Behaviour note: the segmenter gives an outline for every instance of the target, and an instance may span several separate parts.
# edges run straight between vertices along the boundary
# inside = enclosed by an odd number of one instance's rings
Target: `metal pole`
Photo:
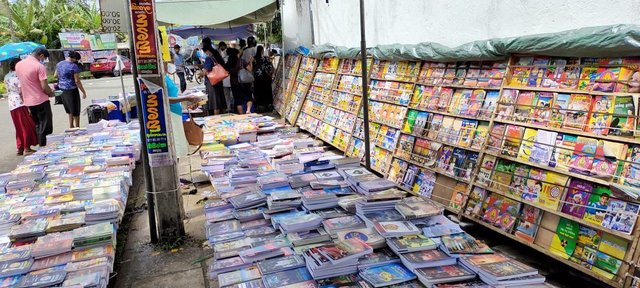
[[[125,88],[123,77],[124,69],[125,68],[124,63],[121,58],[121,55],[119,54],[119,50],[116,46],[116,53],[118,58],[116,59],[120,59],[117,64],[116,64],[119,69],[119,73],[123,98],[123,104],[126,108],[127,106],[127,111],[125,114],[125,119],[126,123],[130,123],[130,113],[131,107],[129,103]],[[130,49],[132,45],[131,41],[131,37],[129,37],[130,43]]]
[[[133,33],[132,26],[129,24],[129,42],[130,48],[129,57],[132,64],[132,73],[136,98],[136,107],[138,114],[138,118],[140,126],[140,134],[142,149],[141,147],[142,161],[144,170],[145,184],[145,196],[147,204],[149,222],[150,236],[151,243],[158,243],[158,238],[156,226],[155,211],[155,204],[152,195],[146,194],[149,191],[153,191],[153,180],[149,163],[148,152],[146,148],[147,144],[144,127],[145,124],[143,118],[142,100],[139,85],[137,81],[138,76],[137,69],[133,66],[136,61],[135,49],[133,41]],[[126,13],[129,18],[129,23],[131,23],[130,14]],[[126,4],[128,8],[128,0],[125,0]]]
[[[361,52],[360,50],[362,65],[362,93],[364,126],[364,130],[365,160],[365,165],[367,169],[371,169],[370,165],[371,163],[370,154],[369,119],[369,103],[367,73],[367,57],[366,46],[365,23],[365,17],[364,0],[360,0],[360,17],[361,39]]]

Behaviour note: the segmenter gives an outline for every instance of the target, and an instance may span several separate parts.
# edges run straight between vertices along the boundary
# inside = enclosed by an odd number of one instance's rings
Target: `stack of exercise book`
[[[267,134],[258,133],[257,139],[280,139],[276,145],[241,143],[227,147],[208,145],[201,153],[203,160],[202,170],[208,175],[214,188],[214,194],[205,205],[206,232],[213,251],[208,274],[221,287],[327,287],[331,285],[357,287],[380,287],[400,284],[404,287],[420,287],[452,283],[477,282],[482,287],[516,283],[512,278],[497,274],[489,267],[475,268],[459,259],[466,257],[498,255],[483,243],[468,235],[455,223],[443,216],[443,206],[430,200],[410,195],[365,169],[357,166],[359,159],[339,158],[320,147],[312,147],[317,143],[302,133],[293,134],[284,127]],[[523,272],[509,276],[534,277],[523,265]],[[542,276],[536,276],[535,281],[528,278],[526,283],[539,283]],[[301,164],[303,169],[279,170]],[[335,180],[338,187],[323,187]],[[235,121],[251,121],[251,115]],[[238,127],[225,122],[226,127]]]
[[[49,145],[28,156],[11,172],[0,175],[2,185],[0,199],[0,280],[2,287],[45,287],[54,286],[77,287],[107,287],[113,267],[114,260],[117,228],[124,214],[129,188],[132,184],[132,171],[140,155],[139,124],[102,121],[84,129],[74,129],[61,134],[53,134],[47,137]]]

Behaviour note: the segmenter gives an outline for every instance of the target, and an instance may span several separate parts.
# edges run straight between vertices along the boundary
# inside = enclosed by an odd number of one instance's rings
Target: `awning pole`
[[[370,147],[369,122],[369,102],[367,74],[367,57],[366,46],[365,23],[364,0],[360,0],[360,17],[361,39],[361,50],[360,52],[362,64],[362,93],[364,126],[364,130],[365,160],[365,165],[367,169],[371,170]]]

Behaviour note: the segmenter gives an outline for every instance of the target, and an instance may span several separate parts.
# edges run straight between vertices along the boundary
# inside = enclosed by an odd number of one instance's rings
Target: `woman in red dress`
[[[28,153],[36,152],[30,147],[38,144],[35,127],[35,125],[27,107],[23,105],[23,101],[20,88],[20,83],[15,72],[15,66],[21,59],[16,58],[11,60],[10,65],[10,72],[5,76],[4,81],[7,91],[8,105],[15,128],[16,132],[17,155],[30,154]]]

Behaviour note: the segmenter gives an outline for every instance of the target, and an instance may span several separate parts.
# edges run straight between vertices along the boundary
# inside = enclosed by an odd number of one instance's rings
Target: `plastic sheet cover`
[[[367,48],[367,53],[376,59],[385,60],[422,60],[442,62],[455,61],[467,61],[498,60],[507,58],[511,54],[528,54],[575,57],[613,57],[636,56],[640,55],[640,25],[621,24],[605,26],[590,27],[551,33],[475,41],[451,48],[437,43],[429,42],[406,45],[401,44],[383,45]],[[316,58],[332,57],[345,58],[358,58],[360,53],[360,48],[350,48],[328,44],[314,46],[309,52],[309,55]]]

